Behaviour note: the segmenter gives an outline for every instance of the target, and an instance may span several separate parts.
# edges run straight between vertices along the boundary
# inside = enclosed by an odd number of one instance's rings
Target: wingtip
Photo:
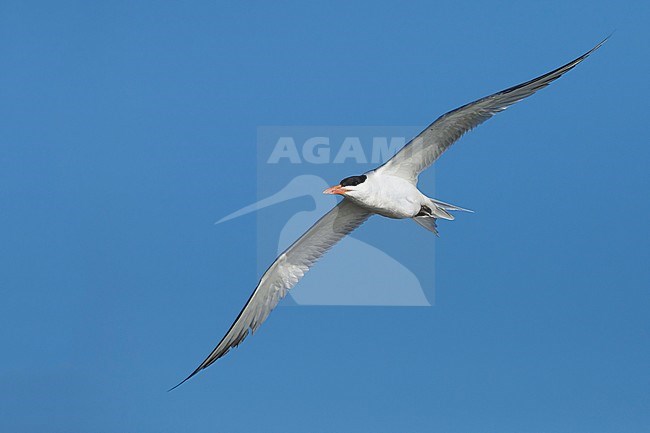
[[[214,225],[217,225],[231,220],[239,216],[240,216],[237,211],[233,213],[229,214],[214,222]]]
[[[615,32],[615,30],[614,30],[607,36],[595,46],[590,50],[586,53],[586,56],[590,55],[592,53],[598,49],[603,45],[612,37]]]
[[[568,69],[571,69],[584,60],[597,50],[603,45],[611,38],[614,33],[615,32],[612,32],[592,48],[576,59],[572,62],[565,66],[567,66],[571,65],[572,66]]]
[[[616,33],[617,29],[614,29],[602,40],[600,44],[602,45],[604,43],[608,40]]]
[[[180,382],[171,388],[166,391],[169,392],[170,392],[177,388],[186,382],[199,372],[201,369],[202,368],[197,368],[197,369],[184,379]]]

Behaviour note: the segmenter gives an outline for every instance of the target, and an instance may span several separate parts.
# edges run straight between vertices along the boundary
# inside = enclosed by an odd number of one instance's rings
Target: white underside
[[[422,194],[413,183],[403,178],[390,175],[381,175],[371,171],[368,175],[367,180],[346,194],[346,197],[365,209],[385,217],[397,219],[412,218],[419,214],[424,205],[431,210],[437,218],[452,219],[454,218],[433,200]]]

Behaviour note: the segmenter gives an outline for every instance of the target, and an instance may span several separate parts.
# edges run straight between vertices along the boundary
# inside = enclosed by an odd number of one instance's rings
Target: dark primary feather
[[[441,116],[401,149],[397,154],[383,165],[376,170],[379,172],[399,176],[416,183],[418,175],[427,168],[446,150],[464,134],[513,104],[529,96],[548,85],[576,66],[606,42],[607,38],[581,56],[554,70],[524,83],[509,88],[462,106]]]
[[[201,364],[185,379],[174,387],[170,391],[179,386],[203,369],[209,366],[243,341],[249,333],[254,333],[271,311],[286,294],[323,255],[333,246],[344,237],[362,224],[372,213],[345,199],[320,219],[296,241],[275,260],[261,278],[257,287],[228,331],[215,348]]]

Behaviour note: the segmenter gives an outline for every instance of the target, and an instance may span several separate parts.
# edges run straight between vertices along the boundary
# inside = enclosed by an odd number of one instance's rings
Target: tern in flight
[[[432,165],[444,152],[464,134],[510,106],[542,89],[579,64],[604,43],[605,39],[589,51],[561,67],[531,80],[469,103],[442,115],[408,143],[389,160],[377,168],[363,174],[347,177],[337,185],[326,189],[323,193],[340,195],[344,198],[282,253],[276,259],[262,276],[257,286],[230,328],[211,353],[189,376],[173,388],[178,386],[212,364],[242,342],[249,333],[255,332],[282,298],[329,249],[375,214],[394,219],[411,219],[421,226],[437,235],[436,221],[440,219],[453,220],[452,212],[466,209],[428,197],[417,188],[418,177],[421,172]]]

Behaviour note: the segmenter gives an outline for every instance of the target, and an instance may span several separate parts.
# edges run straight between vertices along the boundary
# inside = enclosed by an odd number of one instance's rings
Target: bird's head
[[[353,196],[363,193],[367,186],[364,182],[367,180],[367,176],[364,174],[361,175],[348,177],[340,181],[340,184],[329,188],[324,191],[323,190],[324,194],[337,194],[345,196]]]

